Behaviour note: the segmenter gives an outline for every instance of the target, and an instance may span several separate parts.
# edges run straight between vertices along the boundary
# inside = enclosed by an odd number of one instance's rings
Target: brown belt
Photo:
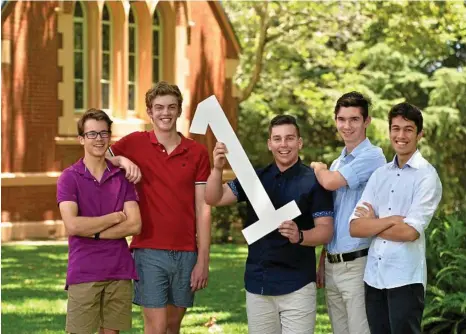
[[[360,250],[348,253],[338,254],[333,254],[327,253],[327,258],[330,263],[336,263],[352,261],[358,258],[363,257],[368,255],[368,249],[364,249]]]

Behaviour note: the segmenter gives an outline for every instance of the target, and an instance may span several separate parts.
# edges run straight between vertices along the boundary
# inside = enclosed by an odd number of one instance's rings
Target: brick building
[[[216,95],[232,125],[236,129],[236,91],[232,81],[238,61],[240,48],[230,23],[218,1],[2,1],[1,25],[2,69],[1,181],[2,241],[35,238],[63,237],[65,233],[55,200],[57,179],[61,171],[76,161],[83,154],[77,138],[76,121],[82,112],[91,107],[98,107],[108,112],[114,121],[113,130],[114,140],[128,133],[152,128],[145,111],[144,94],[153,83],[162,80],[177,84],[184,94],[183,112],[178,124],[180,131],[189,136],[190,121],[198,103],[212,94]],[[212,148],[216,140],[209,130],[208,135],[193,138]]]

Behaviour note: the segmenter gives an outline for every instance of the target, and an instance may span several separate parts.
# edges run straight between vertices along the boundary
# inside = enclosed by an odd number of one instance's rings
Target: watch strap
[[[299,230],[299,237],[298,244],[301,244],[303,242],[304,238],[303,231],[301,230]]]

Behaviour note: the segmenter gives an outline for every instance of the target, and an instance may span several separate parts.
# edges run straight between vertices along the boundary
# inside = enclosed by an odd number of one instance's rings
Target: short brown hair
[[[91,108],[84,113],[79,120],[77,124],[77,128],[79,136],[83,136],[84,134],[84,126],[86,121],[90,119],[93,119],[97,121],[104,121],[107,123],[108,127],[108,131],[111,132],[111,125],[113,122],[107,114],[103,111],[98,109],[92,108]]]
[[[290,115],[277,115],[270,121],[269,128],[269,136],[270,136],[272,132],[272,128],[276,126],[290,124],[288,125],[292,125],[296,128],[298,139],[300,136],[300,129],[297,123],[296,118]]]
[[[172,85],[164,81],[160,81],[152,88],[147,91],[145,97],[146,107],[151,110],[153,100],[158,96],[172,95],[177,98],[178,102],[178,106],[181,111],[182,106],[183,98],[180,90],[177,85]]]
[[[334,113],[336,119],[341,107],[359,107],[364,121],[368,118],[369,114],[369,109],[371,105],[371,100],[360,93],[355,91],[352,91],[341,96],[338,100],[335,106]]]

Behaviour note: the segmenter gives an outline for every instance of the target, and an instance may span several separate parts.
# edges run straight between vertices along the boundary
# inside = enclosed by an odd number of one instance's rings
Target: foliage
[[[246,208],[244,204],[222,207],[212,207],[212,243],[220,244],[229,243],[236,243],[240,244],[244,243],[244,238],[241,232],[246,214],[245,210]]]
[[[426,332],[455,332],[466,312],[465,299],[466,256],[465,251],[466,174],[463,170],[466,165],[466,66],[466,1],[385,1],[381,2],[361,1],[304,2],[298,1],[241,1],[227,0],[222,2],[242,46],[242,54],[235,82],[242,92],[239,117],[239,137],[253,165],[259,167],[270,162],[271,157],[266,147],[269,120],[276,114],[287,113],[297,116],[305,145],[300,155],[304,162],[321,161],[329,163],[339,155],[343,145],[337,135],[333,120],[333,107],[339,96],[348,91],[357,90],[371,98],[373,103],[371,111],[372,123],[368,130],[368,136],[373,143],[382,147],[388,160],[392,160],[394,154],[388,138],[387,113],[394,104],[405,101],[415,104],[424,111],[424,137],[419,144],[419,148],[426,159],[436,167],[443,185],[441,213],[434,221],[428,239],[428,272],[429,284],[424,322]]]
[[[383,148],[388,160],[392,160],[393,154],[388,138],[387,113],[394,104],[407,100],[423,109],[425,121],[425,138],[420,143],[421,152],[437,169],[443,184],[442,207],[450,211],[466,207],[466,174],[462,172],[466,162],[466,146],[458,144],[466,140],[466,30],[466,3],[457,1],[435,2],[368,2],[234,1],[222,1],[242,46],[241,63],[236,76],[236,84],[242,91],[239,119],[239,137],[253,165],[261,166],[269,162],[271,158],[266,148],[268,122],[277,113],[288,113],[298,117],[305,146],[301,153],[306,164],[317,159],[329,163],[336,157],[343,146],[336,133],[333,121],[333,105],[340,95],[351,90],[357,90],[373,99],[372,124],[367,132],[371,141]]]
[[[466,211],[451,215],[439,214],[431,223],[432,229],[427,241],[428,283],[426,308],[424,314],[423,324],[425,332],[432,333],[461,333],[466,330],[466,321],[465,317],[466,311],[466,245],[465,241],[466,231]]]

